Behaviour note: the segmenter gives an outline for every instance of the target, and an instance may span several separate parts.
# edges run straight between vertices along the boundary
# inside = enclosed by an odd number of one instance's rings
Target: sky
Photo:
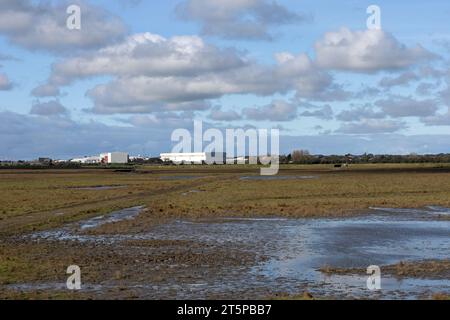
[[[33,159],[39,157],[66,159],[109,151],[125,151],[135,155],[157,156],[172,149],[171,133],[178,128],[192,129],[194,120],[202,120],[207,128],[279,128],[281,152],[288,153],[295,149],[306,149],[315,154],[375,153],[379,154],[450,153],[450,76],[448,63],[450,54],[450,2],[443,0],[415,1],[231,0],[81,0],[40,1],[34,0],[0,0],[0,160]],[[67,7],[77,5],[81,9],[80,29],[67,28]],[[380,10],[380,26],[369,28],[367,8],[375,4]]]

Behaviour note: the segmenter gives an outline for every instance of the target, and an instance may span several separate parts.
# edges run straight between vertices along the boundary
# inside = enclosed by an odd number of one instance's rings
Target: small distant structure
[[[248,164],[249,162],[249,158],[244,156],[237,156],[239,157],[229,158],[227,160],[227,164],[231,165],[236,164]]]
[[[135,156],[129,156],[129,161],[132,162],[145,162],[150,160],[150,157],[143,156],[139,155]]]
[[[81,158],[76,158],[69,161],[73,163],[88,164],[127,164],[129,161],[129,157],[128,153],[120,152],[110,152],[108,153],[103,153],[98,156],[89,156]]]
[[[53,163],[58,164],[63,164],[69,162],[67,160],[59,159],[55,160],[53,160]]]
[[[160,159],[164,162],[171,162],[175,164],[225,164],[227,159],[226,158],[226,153],[222,153],[210,152],[212,153],[204,152],[198,153],[164,153],[160,154]]]
[[[97,164],[101,163],[101,158],[98,156],[89,156],[91,157],[87,157],[71,159],[70,162],[74,163],[85,164]]]
[[[129,161],[129,157],[128,153],[120,152],[111,152],[107,153],[104,153],[100,155],[101,163],[108,164],[127,164]]]
[[[52,159],[50,158],[44,157],[40,157],[37,162],[42,165],[48,165],[52,164]]]

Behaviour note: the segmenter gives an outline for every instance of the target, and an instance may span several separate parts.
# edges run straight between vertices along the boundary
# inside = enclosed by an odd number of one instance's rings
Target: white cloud
[[[109,76],[113,79],[106,83],[97,85],[86,93],[94,102],[94,112],[106,114],[123,113],[144,113],[173,110],[204,110],[210,100],[233,94],[249,94],[261,96],[271,96],[277,94],[295,93],[297,99],[326,102],[347,100],[354,96],[341,85],[335,83],[334,79],[326,69],[351,69],[355,71],[372,71],[406,66],[432,55],[421,48],[407,48],[391,36],[381,31],[358,31],[354,32],[344,28],[340,32],[326,34],[323,40],[316,44],[316,61],[303,53],[297,55],[287,52],[275,53],[275,64],[267,65],[255,62],[243,53],[231,48],[223,49],[207,43],[197,36],[178,36],[167,39],[158,35],[147,33],[130,36],[121,43],[60,61],[53,66],[47,89],[70,84],[75,80],[101,76]],[[257,111],[253,110],[252,117],[261,118]],[[276,114],[270,118],[284,119],[282,115]],[[33,93],[45,91],[43,87]]]
[[[300,54],[296,56],[287,52],[276,53],[275,57],[278,63],[278,66],[276,70],[276,77],[277,81],[282,81],[282,79],[286,79],[291,82],[291,86],[295,89],[299,98],[307,98],[318,101],[329,101],[344,100],[350,95],[341,88],[333,83],[333,78],[326,72],[317,68],[314,62],[305,54]]]
[[[355,123],[344,123],[336,132],[340,133],[351,134],[367,134],[388,133],[392,133],[407,128],[407,125],[403,122],[390,120],[366,119],[362,121]]]
[[[246,119],[258,121],[290,121],[298,117],[297,111],[297,107],[292,104],[286,102],[281,100],[274,100],[271,104],[261,107],[247,108],[243,110],[243,114],[245,115]]]
[[[302,22],[310,19],[304,15],[292,12],[275,1],[259,0],[185,0],[176,7],[176,13],[178,17],[184,20],[198,22],[201,26],[202,34],[210,36],[217,36],[229,39],[264,40],[269,40],[273,37],[270,31],[270,27]]]
[[[379,81],[379,86],[386,88],[390,88],[389,89],[396,86],[402,86],[410,84],[412,82],[419,80],[420,78],[416,73],[409,71],[402,73],[394,77],[385,77]]]
[[[108,43],[116,41],[124,36],[127,30],[122,21],[118,18],[112,15],[102,8],[90,5],[85,2],[80,0],[62,1],[57,3],[46,1],[16,0],[2,0],[0,3],[0,33],[6,36],[12,42],[32,50],[43,50],[55,52],[68,51],[97,48],[101,47]],[[66,26],[66,20],[68,16],[66,12],[67,7],[72,4],[76,4],[80,5],[82,14],[82,23],[81,30],[69,30]]]
[[[52,101],[44,102],[43,103],[39,102],[33,104],[31,109],[30,114],[44,116],[55,116],[60,115],[67,114],[68,111],[59,101],[53,100]]]
[[[382,119],[387,116],[385,113],[375,109],[376,108],[369,104],[364,105],[355,107],[354,106],[350,109],[344,110],[337,115],[335,119],[347,122],[358,121],[370,119]]]
[[[203,110],[205,106],[204,100],[208,99],[217,98],[224,94],[233,92],[233,87],[219,79],[215,81],[211,78],[198,78],[188,81],[182,78],[172,77],[158,78],[146,77],[142,77],[122,78],[104,85],[99,85],[86,93],[95,103],[94,112],[101,113],[142,113],[173,109],[180,110]]]
[[[68,59],[54,65],[51,78],[51,84],[67,84],[77,79],[105,75],[111,75],[123,77],[139,76],[158,77],[181,76],[195,76],[209,72],[218,72],[237,68],[246,64],[245,60],[236,50],[228,49],[220,49],[215,46],[206,44],[202,39],[196,36],[179,36],[168,39],[149,33],[131,35],[122,43],[104,48],[94,53],[90,53],[74,58]]]
[[[422,118],[421,121],[428,126],[450,126],[450,108],[449,108],[446,113],[437,114],[435,115]]]
[[[187,110],[183,107],[188,104],[195,108],[206,100],[218,98],[230,94],[250,94],[268,96],[278,93],[284,94],[294,90],[298,97],[306,97],[318,100],[339,100],[347,97],[346,93],[334,84],[332,77],[322,70],[318,69],[307,55],[301,54],[296,56],[288,53],[280,53],[276,55],[276,63],[272,65],[261,65],[234,49],[222,49],[204,42],[201,38],[194,36],[180,36],[167,39],[157,35],[147,33],[130,36],[125,42],[90,53],[64,60],[54,65],[48,85],[67,85],[76,80],[98,76],[112,76],[113,80],[107,83],[98,85],[86,93],[95,103],[94,111],[100,113],[140,113],[167,110],[167,105],[175,106],[179,104],[178,110]]]
[[[307,117],[313,117],[324,120],[332,120],[333,118],[333,114],[334,114],[332,109],[331,106],[327,105],[326,105],[315,111],[305,111],[300,114],[300,116]]]
[[[388,70],[405,68],[415,64],[423,60],[430,60],[435,56],[419,45],[412,47],[408,47],[402,44],[390,34],[380,30],[352,31],[346,28],[341,28],[339,31],[326,33],[324,37],[319,41],[315,45],[316,58],[318,65],[324,68],[356,72],[374,72],[382,70]]]
[[[384,113],[394,118],[405,117],[422,117],[431,116],[435,114],[438,109],[436,100],[429,99],[423,100],[417,100],[411,97],[391,96],[387,99],[379,100],[375,102],[375,105],[381,108]]]
[[[31,94],[36,97],[55,97],[60,95],[60,91],[58,87],[50,84],[45,84],[37,87],[32,90]]]
[[[240,120],[242,117],[237,112],[233,110],[229,110],[225,111],[223,110],[219,107],[214,107],[211,111],[209,117],[211,120],[220,121],[231,121]]]

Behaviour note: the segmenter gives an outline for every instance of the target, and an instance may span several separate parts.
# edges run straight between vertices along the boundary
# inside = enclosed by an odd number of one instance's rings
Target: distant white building
[[[210,153],[202,152],[200,153],[164,153],[160,154],[161,160],[165,162],[172,162],[176,164],[184,164],[182,163],[191,164],[205,164],[203,163],[210,164],[226,164],[226,153],[214,153],[216,152]]]
[[[100,155],[101,162],[107,164],[125,164],[129,162],[129,157],[128,153],[118,152],[112,152],[108,153],[104,153]]]
[[[69,161],[73,163],[88,164],[97,164],[101,162],[101,160],[99,156],[93,156],[91,157],[76,158]]]
[[[88,164],[98,164],[102,163],[107,164],[124,164],[128,163],[129,159],[129,157],[127,153],[117,152],[112,152],[108,153],[104,153],[97,156],[92,156],[90,157],[76,158],[69,161],[73,163]]]

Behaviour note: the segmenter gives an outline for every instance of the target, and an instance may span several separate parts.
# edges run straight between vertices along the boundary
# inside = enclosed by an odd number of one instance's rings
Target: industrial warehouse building
[[[218,153],[214,152],[210,153],[204,152],[199,153],[162,153],[160,156],[161,160],[165,162],[172,162],[176,164],[224,164],[226,163],[226,153]]]
[[[100,155],[101,163],[110,164],[125,164],[129,162],[129,156],[127,153],[117,152],[114,152],[110,153],[105,153]]]
[[[99,156],[86,157],[82,158],[78,158],[70,160],[70,162],[76,163],[87,164],[101,164],[99,163],[107,164],[127,164],[129,161],[129,157],[128,153],[118,152],[111,152],[107,153],[104,153]]]

